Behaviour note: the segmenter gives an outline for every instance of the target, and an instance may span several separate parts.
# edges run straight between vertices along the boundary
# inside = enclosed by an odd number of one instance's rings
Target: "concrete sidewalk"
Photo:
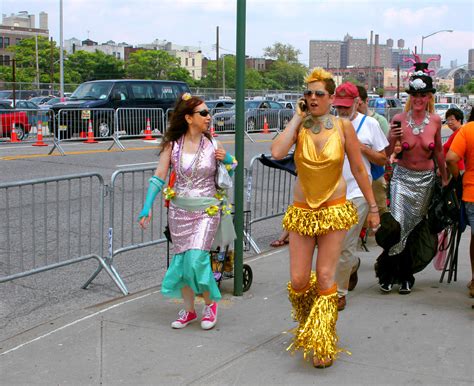
[[[419,274],[412,294],[402,297],[396,290],[387,295],[379,294],[372,266],[381,250],[371,242],[369,246],[370,252],[359,252],[362,262],[359,272],[359,285],[349,294],[347,308],[339,314],[338,331],[340,346],[352,352],[351,356],[344,354],[328,369],[316,369],[299,354],[292,356],[285,351],[292,339],[288,331],[294,327],[286,291],[288,276],[288,247],[283,247],[245,261],[252,267],[254,276],[252,288],[240,298],[232,296],[233,280],[224,281],[222,285],[223,299],[220,305],[219,322],[213,330],[203,331],[196,322],[181,331],[169,328],[181,306],[181,302],[164,299],[157,288],[89,308],[53,321],[5,341],[0,350],[0,364],[1,384],[32,384],[112,385],[121,384],[262,384],[419,384],[466,385],[474,383],[474,340],[472,300],[467,295],[466,283],[471,279],[468,258],[468,236],[466,231],[461,242],[458,282],[439,284],[440,273],[431,266]]]

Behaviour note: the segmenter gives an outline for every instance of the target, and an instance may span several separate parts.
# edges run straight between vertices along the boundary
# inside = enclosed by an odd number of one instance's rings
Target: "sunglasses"
[[[412,93],[412,97],[415,98],[423,98],[429,95],[426,93]]]
[[[320,98],[330,94],[326,91],[320,90],[314,90],[316,91],[311,90],[307,89],[309,90],[305,90],[303,94],[307,97],[311,97],[314,93],[315,96]]]
[[[203,117],[207,117],[209,114],[210,116],[210,114],[209,110],[199,110],[201,111],[197,111],[193,112],[193,114],[197,114],[196,113]]]

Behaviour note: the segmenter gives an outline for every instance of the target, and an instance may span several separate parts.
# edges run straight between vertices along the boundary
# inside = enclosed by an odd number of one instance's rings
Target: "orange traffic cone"
[[[144,140],[154,140],[154,137],[153,139],[150,125],[150,120],[148,117],[147,120],[145,132],[145,136]]]
[[[15,126],[13,123],[12,126],[10,142],[21,142],[18,138],[16,132]]]
[[[87,138],[87,132],[83,130],[83,129],[81,126],[81,130],[79,134],[79,138]],[[84,125],[80,125],[82,126]]]
[[[266,116],[264,116],[263,132],[265,134],[269,134],[270,132],[269,133],[269,128]]]
[[[87,140],[82,143],[97,143],[99,142],[94,139],[94,133],[92,127],[92,122],[93,121],[89,120],[88,127]]]
[[[38,121],[37,137],[37,141],[31,146],[48,146],[48,144],[44,143],[43,140],[42,125],[42,121]]]
[[[212,123],[211,122],[210,133],[212,137],[216,137],[219,135],[215,133],[215,129]]]

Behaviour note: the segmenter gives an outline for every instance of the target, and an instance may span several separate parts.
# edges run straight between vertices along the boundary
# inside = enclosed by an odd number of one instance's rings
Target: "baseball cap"
[[[348,107],[352,106],[355,98],[359,97],[359,93],[357,87],[353,84],[349,82],[345,82],[336,88],[335,94],[335,98],[333,104],[335,106]]]

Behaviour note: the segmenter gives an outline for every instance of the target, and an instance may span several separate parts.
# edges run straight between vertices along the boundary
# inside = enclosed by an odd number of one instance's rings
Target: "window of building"
[[[194,68],[195,64],[195,60],[193,57],[192,61],[192,65]]]
[[[14,44],[18,45],[21,41],[23,39],[19,38],[16,38],[16,43]]]
[[[3,37],[0,36],[0,48],[3,48]]]
[[[3,42],[4,45],[2,46],[5,48],[10,46],[10,38],[8,37],[4,37]]]
[[[188,58],[185,58],[185,65],[187,68],[188,64]]]

